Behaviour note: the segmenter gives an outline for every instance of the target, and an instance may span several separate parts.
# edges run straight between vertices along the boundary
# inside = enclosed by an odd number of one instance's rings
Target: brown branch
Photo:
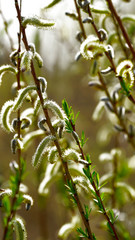
[[[113,16],[114,14],[114,16],[117,21],[122,33],[124,38],[130,49],[134,59],[135,59],[135,51],[132,44],[131,43],[131,42],[127,33],[125,29],[121,19],[117,13],[117,12],[111,0],[106,0],[108,4],[108,6],[112,14]]]
[[[84,39],[86,39],[87,36],[86,35],[83,25],[81,17],[80,11],[77,5],[76,0],[74,0],[77,13],[78,13],[79,10],[79,16],[78,20],[80,25],[80,27],[82,31]],[[92,15],[90,6],[88,6],[88,13],[89,15],[92,19],[92,25],[95,31],[97,36],[99,39],[100,41],[101,39],[101,37],[98,31],[97,27],[95,23]],[[116,76],[116,68],[115,64],[113,60],[107,52],[105,52],[105,54],[111,64],[112,68],[112,69],[114,72]],[[135,100],[131,93],[129,92],[127,96],[130,101],[134,104],[135,104]],[[121,77],[117,76],[118,79],[121,85]],[[130,44],[132,48],[131,42]],[[128,38],[128,35],[127,36]],[[130,39],[129,41],[130,42]]]
[[[18,198],[19,190],[21,182],[22,171],[21,166],[21,149],[17,149],[18,157],[19,173],[19,179],[18,179],[16,191],[12,200],[11,206],[11,210],[10,214],[7,219],[7,223],[4,230],[3,236],[3,240],[5,240],[7,235],[10,222],[14,217],[16,213],[16,211],[14,207]],[[21,47],[21,29],[19,26],[18,41],[18,50],[17,67],[17,73],[16,77],[17,81],[17,87],[19,91],[21,89],[20,78],[20,73],[21,75],[20,69],[20,65],[21,61],[20,57]],[[21,135],[20,131],[21,126],[20,117],[20,108],[17,113],[17,118],[18,124],[17,122],[18,127],[17,132],[18,130],[18,139],[20,139],[20,135]],[[12,40],[11,42],[11,49],[12,47]],[[20,9],[20,15],[21,13],[21,7]],[[9,39],[11,40],[10,37]],[[8,32],[7,33],[8,35]]]
[[[86,35],[84,27],[82,21],[80,11],[80,9],[77,4],[76,0],[74,0],[74,2],[78,16],[78,20],[79,22],[80,28],[82,32],[82,33],[85,40],[87,36]]]
[[[74,184],[71,176],[69,171],[67,163],[63,160],[62,154],[62,150],[61,149],[58,141],[57,138],[56,139],[54,142],[59,154],[64,172],[65,180],[66,178],[66,183],[69,182],[71,182],[74,188],[75,194],[74,192],[74,197],[76,201],[82,220],[87,230],[88,234],[88,239],[93,240],[93,238],[90,226],[88,221],[86,220],[83,208],[80,201],[75,184]],[[33,62],[31,62],[31,73],[36,86],[37,86],[37,92],[40,99],[41,104],[46,120],[47,123],[52,135],[55,136],[56,136],[55,131],[52,125],[48,112],[48,110],[44,108],[44,102],[40,88],[39,82],[37,79],[37,78]],[[15,5],[17,13],[17,15],[21,28],[23,39],[22,38],[25,47],[27,51],[29,48],[29,47],[25,31],[25,29],[21,24],[21,17],[19,8],[17,0],[15,0]]]
[[[116,104],[117,103],[112,100],[114,99],[112,99],[110,94],[105,83],[104,84],[104,80],[100,72],[98,72],[98,74],[99,80],[103,87],[107,97],[108,97],[109,100],[113,107],[114,114],[116,115],[123,130],[123,134],[124,132],[128,137],[128,139],[133,148],[135,148],[135,142],[132,136],[130,136],[126,127],[126,125],[123,119],[119,116]]]

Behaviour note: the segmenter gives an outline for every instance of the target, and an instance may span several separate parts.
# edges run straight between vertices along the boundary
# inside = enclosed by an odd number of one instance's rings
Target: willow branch
[[[117,13],[117,12],[111,0],[106,0],[106,1],[108,4],[108,6],[112,14],[113,16],[114,14],[114,16],[117,21],[122,33],[124,38],[130,49],[134,59],[135,59],[135,51],[132,44],[131,43],[131,42],[125,28],[124,27],[124,26],[121,19]]]
[[[62,154],[62,150],[61,149],[58,141],[57,138],[56,139],[54,142],[59,154],[64,172],[64,174],[66,182],[71,182],[75,192],[74,195],[81,217],[86,229],[87,229],[88,235],[88,239],[93,240],[93,238],[89,222],[86,220],[83,208],[78,195],[76,187],[73,181],[69,171],[67,163],[63,160]],[[40,88],[39,82],[37,79],[37,78],[33,62],[31,62],[31,73],[36,86],[37,86],[37,92],[40,99],[41,104],[46,120],[47,123],[52,135],[56,137],[55,131],[52,125],[47,109],[44,108],[44,102]],[[28,43],[25,31],[25,29],[21,24],[21,17],[17,0],[15,0],[15,4],[18,18],[22,33],[23,41],[24,45],[27,51],[29,48]]]

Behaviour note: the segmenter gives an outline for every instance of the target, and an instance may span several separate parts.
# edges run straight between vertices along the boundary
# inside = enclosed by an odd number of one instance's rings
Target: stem
[[[86,35],[84,27],[82,21],[80,11],[80,9],[77,4],[76,0],[74,0],[75,5],[78,16],[78,20],[80,25],[80,28],[82,32],[84,38],[85,40],[87,36]]]
[[[118,23],[117,22],[113,14],[112,17],[114,24],[116,28],[117,33],[119,40],[121,46],[126,58],[128,58],[128,55],[126,49],[122,40],[121,34]]]
[[[116,206],[116,192],[115,194],[116,186],[115,187],[117,172],[118,164],[118,160],[116,156],[114,156],[113,163],[113,172],[112,187],[113,192],[112,197],[112,208],[114,209]]]
[[[86,39],[87,38],[84,27],[82,21],[81,17],[80,10],[77,5],[76,0],[74,0],[77,13],[78,13],[78,19],[80,26],[81,29],[83,34],[84,39]],[[92,25],[98,38],[99,38],[100,41],[101,39],[101,37],[98,31],[97,27],[95,23],[92,15],[90,6],[88,6],[88,13],[89,15],[92,19]],[[116,67],[113,60],[106,51],[105,54],[111,64],[112,68],[120,83],[121,85],[121,77],[117,76],[116,73]],[[128,95],[129,96],[127,96],[130,101],[134,104],[135,104],[135,100],[131,94],[130,91]],[[133,48],[131,44],[129,39],[129,42],[131,46],[132,50]],[[119,31],[118,33],[119,39],[121,40],[120,36],[119,35]],[[127,36],[128,38],[128,35]]]
[[[13,41],[9,33],[8,28],[8,24],[2,11],[3,10],[0,10],[0,14],[2,18],[4,24],[4,28],[10,43],[10,47],[12,51],[14,50],[13,43]]]
[[[113,225],[107,213],[102,200],[101,198],[99,189],[97,189],[96,185],[94,181],[94,179],[91,183],[97,196],[100,201],[100,202],[102,205],[103,212],[105,217],[111,228],[114,234],[116,240],[119,240],[118,236],[115,229],[114,224]],[[76,141],[77,144],[81,153],[83,160],[85,160],[85,156],[82,148],[79,141]],[[92,176],[91,171],[90,174],[90,178],[93,179]],[[87,164],[86,167],[88,167]]]
[[[14,207],[14,206],[16,202],[18,197],[17,195],[19,194],[19,190],[21,182],[21,173],[22,175],[21,166],[21,161],[20,163],[21,155],[21,149],[19,149],[17,150],[18,156],[18,160],[19,170],[20,176],[19,174],[19,179],[17,183],[17,186],[16,191],[12,200],[11,208],[11,212],[7,219],[7,224],[4,230],[3,236],[3,240],[6,240],[6,238],[8,231],[10,221],[12,220],[16,213],[16,211]],[[20,82],[20,65],[21,61],[20,57],[21,47],[21,28],[19,28],[18,39],[18,54],[17,69],[18,71],[16,76],[18,88],[19,91],[21,87]],[[20,119],[20,108],[17,113],[18,125],[18,139],[20,139],[20,128],[21,124]],[[20,15],[21,13],[21,8],[20,9]],[[21,4],[19,5],[21,6]]]
[[[134,59],[135,59],[135,51],[131,43],[128,35],[125,29],[121,19],[117,13],[117,12],[111,0],[106,0],[108,4],[110,10],[112,14],[116,19],[120,28],[124,38],[130,49]]]
[[[86,220],[82,205],[81,204],[77,191],[75,184],[74,184],[68,168],[68,166],[66,162],[64,162],[62,155],[62,151],[61,149],[58,141],[56,137],[56,140],[54,141],[55,145],[57,148],[64,172],[64,174],[66,182],[70,182],[71,181],[75,191],[74,197],[76,201],[81,217],[86,229],[87,229],[88,235],[88,239],[93,240],[93,238],[90,226],[88,221]],[[32,60],[31,65],[31,73],[33,77],[35,84],[37,87],[37,92],[40,99],[41,104],[46,120],[47,123],[52,135],[55,136],[56,136],[55,131],[51,123],[51,122],[47,109],[44,108],[44,102],[41,91],[40,92],[40,87],[39,82],[37,79],[37,78],[33,62]],[[24,45],[27,51],[29,48],[28,43],[25,31],[25,29],[21,24],[21,19],[20,10],[18,5],[18,1],[16,0],[15,1],[15,5],[17,13],[18,21],[19,19],[20,28],[22,33]]]
[[[128,133],[128,131],[126,127],[125,121],[119,116],[117,109],[116,102],[113,101],[109,92],[107,88],[105,82],[104,84],[104,80],[100,72],[98,72],[99,80],[103,87],[107,97],[108,97],[109,100],[113,107],[114,113],[117,117],[119,119],[119,123],[123,129],[123,131],[128,137],[128,139],[134,149],[135,147],[135,143],[133,137],[129,135],[131,134]]]

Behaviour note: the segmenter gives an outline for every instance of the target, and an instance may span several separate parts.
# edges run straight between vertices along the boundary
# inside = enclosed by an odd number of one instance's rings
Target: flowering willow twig
[[[34,66],[33,61],[31,61],[31,73],[33,77],[35,84],[37,87],[37,92],[40,99],[40,101],[46,120],[46,122],[52,134],[55,138],[54,142],[58,152],[59,156],[60,157],[64,173],[66,183],[71,182],[74,189],[74,197],[76,201],[81,217],[86,229],[87,229],[88,237],[88,239],[93,240],[93,238],[89,222],[86,220],[83,208],[79,198],[75,184],[74,184],[68,168],[67,162],[65,162],[62,156],[62,152],[54,129],[51,122],[48,112],[47,108],[44,108],[44,102],[40,88],[40,84],[36,75],[35,69]],[[25,27],[22,26],[20,10],[19,7],[18,2],[19,1],[15,0],[15,5],[17,13],[17,15],[21,30],[23,39],[24,47],[25,45],[26,50],[29,50],[29,47],[25,31]]]

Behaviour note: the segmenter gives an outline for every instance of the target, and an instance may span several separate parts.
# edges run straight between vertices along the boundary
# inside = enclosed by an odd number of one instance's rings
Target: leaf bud
[[[114,125],[115,131],[116,129],[119,133],[120,132],[124,131],[123,127],[117,124]]]
[[[118,116],[121,118],[119,119],[123,119],[125,115],[125,108],[123,106],[119,106],[121,107],[118,107],[117,112],[118,110]]]
[[[35,45],[32,43],[31,43],[28,45],[29,49],[33,54],[34,55],[36,51]]]
[[[107,108],[110,112],[114,112],[113,106],[109,101],[105,101],[105,104]]]
[[[88,17],[84,19],[83,22],[84,23],[93,23],[93,19],[90,17]]]
[[[112,46],[111,45],[107,45],[106,50],[107,53],[110,58],[113,59],[114,57],[114,50]]]
[[[19,121],[20,123],[19,119],[15,118],[14,120],[13,118],[12,125],[13,129],[16,131],[17,131],[20,125]]]
[[[18,50],[14,50],[16,51],[11,52],[10,56],[9,56],[11,60],[11,62],[15,65],[13,66],[17,66],[17,60]]]
[[[74,20],[78,20],[78,15],[75,13],[65,12],[65,15],[73,19]]]
[[[91,87],[94,87],[101,90],[104,90],[104,88],[99,82],[91,81],[87,84]]]
[[[41,85],[41,92],[44,93],[46,91],[47,87],[47,83],[46,79],[42,77],[38,77],[37,80],[40,81]]]
[[[30,118],[26,117],[21,120],[22,124],[21,122],[21,128],[22,130],[29,127],[30,126],[32,122]]]
[[[104,96],[100,98],[101,101],[106,102],[107,101],[108,103],[109,99],[109,98],[105,96]]]
[[[102,28],[98,30],[98,32],[100,37],[100,41],[105,41],[107,39],[108,35],[105,29]]]
[[[77,0],[77,2],[78,6],[82,8],[86,11],[88,11],[88,6],[90,3],[90,1],[86,0]]]
[[[83,33],[79,31],[79,32],[76,33],[76,38],[81,44],[83,40]]]
[[[128,133],[130,137],[133,137],[135,134],[133,125],[130,124],[128,128]]]
[[[80,52],[77,52],[75,56],[75,61],[78,61],[81,57],[82,56]]]
[[[107,67],[107,68],[100,71],[102,75],[103,74],[107,74],[113,71],[112,67],[108,66],[110,67]]]
[[[38,123],[38,127],[44,131],[46,131],[46,127],[45,129],[44,125],[46,122],[46,118],[41,119]]]

